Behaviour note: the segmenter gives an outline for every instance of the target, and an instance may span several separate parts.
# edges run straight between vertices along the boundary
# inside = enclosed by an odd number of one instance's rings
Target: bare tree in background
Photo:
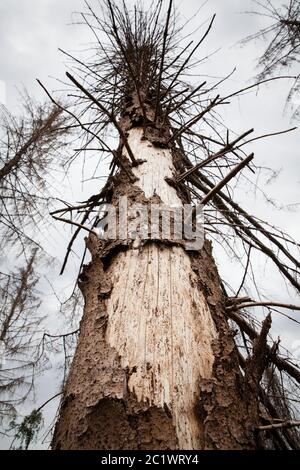
[[[34,273],[37,250],[36,248],[32,253],[25,267],[18,269],[14,274],[0,274],[0,293],[1,297],[0,318],[0,337],[1,353],[0,376],[0,419],[2,425],[4,418],[12,418],[16,413],[16,407],[24,401],[32,389],[36,370],[37,352],[36,344],[37,336],[42,318],[39,312],[40,302],[36,288],[38,280]]]
[[[274,76],[284,70],[289,69],[300,62],[300,4],[299,0],[287,0],[283,3],[279,5],[270,0],[260,0],[262,1],[252,0],[259,7],[259,11],[254,11],[249,13],[265,17],[271,21],[270,25],[251,35],[245,38],[241,43],[247,43],[259,39],[263,40],[267,45],[263,54],[258,60],[257,66],[260,71],[258,75],[258,80],[263,80],[268,78]],[[294,84],[288,96],[288,103],[299,91],[299,76],[297,76]],[[295,116],[297,115],[297,110]]]
[[[35,103],[26,92],[22,97],[23,110],[21,117],[15,117],[5,108],[1,107],[0,138],[0,219],[1,253],[0,292],[1,301],[0,312],[0,340],[2,360],[6,359],[0,370],[0,417],[2,426],[17,413],[17,406],[21,404],[32,390],[37,369],[38,355],[40,348],[38,336],[42,337],[43,331],[38,328],[42,320],[39,296],[36,286],[38,281],[38,266],[43,253],[38,237],[38,229],[46,222],[51,200],[50,195],[50,175],[59,168],[59,158],[58,151],[63,148],[67,131],[67,118],[62,115],[61,109],[52,105]],[[15,264],[19,267],[14,269]]]
[[[187,80],[198,61],[194,57],[212,27],[213,17],[196,45],[189,37],[182,39],[182,28],[177,26],[173,3],[155,2],[145,13],[138,4],[131,10],[110,0],[106,0],[101,15],[90,8],[81,18],[97,38],[91,61],[75,58],[74,74],[67,73],[74,101],[67,111],[82,134],[83,143],[77,154],[96,154],[99,163],[110,156],[109,175],[103,188],[88,200],[74,205],[67,203],[52,213],[54,217],[73,226],[74,230],[63,265],[63,271],[76,238],[81,230],[88,232],[86,243],[92,259],[82,270],[79,280],[85,303],[77,348],[65,387],[52,444],[53,449],[287,449],[299,447],[298,422],[293,410],[291,394],[296,394],[300,378],[300,369],[269,336],[273,312],[281,314],[283,309],[300,310],[299,306],[248,297],[246,281],[252,276],[252,254],[257,252],[271,260],[285,279],[299,293],[299,245],[282,231],[245,211],[235,200],[234,181],[237,177],[241,185],[251,182],[251,176],[257,169],[247,148],[251,142],[266,136],[250,137],[253,128],[237,135],[224,126],[217,111],[235,97],[257,85],[249,86],[225,96],[218,92],[223,80],[207,83],[198,79],[191,85]],[[186,250],[186,240],[148,236],[138,242],[130,234],[114,239],[101,239],[96,229],[100,222],[99,208],[110,202],[120,213],[119,201],[126,196],[130,208],[135,202],[148,207],[154,203],[163,203],[169,208],[174,204],[182,209],[184,203],[199,202],[204,206],[204,220],[207,236],[202,250]],[[236,256],[239,244],[245,250],[243,278],[237,291],[220,279],[212,253],[212,240],[220,243]],[[253,319],[255,309],[261,307],[267,312],[262,325]],[[109,146],[112,130],[117,134],[116,149]],[[55,99],[40,82],[55,105]]]
[[[45,215],[48,211],[49,201],[49,173],[58,167],[58,149],[61,149],[64,143],[66,117],[62,116],[62,110],[56,106],[35,103],[26,93],[23,97],[23,112],[21,117],[14,117],[5,107],[1,108],[0,173],[0,229],[5,246],[17,244],[17,249],[24,252],[27,247],[38,244],[34,241],[33,234],[40,220],[45,220]]]

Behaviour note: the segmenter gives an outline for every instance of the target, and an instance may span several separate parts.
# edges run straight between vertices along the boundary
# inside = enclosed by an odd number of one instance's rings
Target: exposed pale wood
[[[167,406],[172,412],[175,423],[180,449],[199,448],[200,432],[194,409],[199,393],[198,384],[200,377],[210,378],[214,357],[210,342],[217,336],[206,301],[196,285],[196,276],[192,270],[189,257],[181,247],[160,247],[153,243],[145,247],[141,253],[137,250],[131,250],[118,256],[113,262],[108,273],[114,287],[110,297],[107,302],[108,317],[107,340],[120,356],[122,367],[134,370],[127,385],[130,391],[134,392],[139,401],[145,401],[161,407]]]
[[[146,197],[148,198],[156,194],[160,197],[163,203],[170,206],[182,206],[182,202],[178,196],[176,190],[165,181],[165,177],[171,178],[174,176],[175,172],[172,160],[172,155],[170,149],[163,149],[155,147],[147,140],[142,140],[143,132],[142,128],[135,128],[129,131],[128,140],[129,145],[136,159],[145,160],[145,162],[133,168],[133,172],[140,180],[136,183],[144,192]],[[127,151],[124,152],[127,156]]]
[[[200,426],[194,410],[199,394],[199,379],[211,377],[214,358],[211,344],[217,333],[206,300],[197,286],[197,278],[192,269],[189,256],[183,248],[161,246],[151,243],[142,248],[120,253],[113,260],[107,274],[113,285],[113,289],[107,301],[108,324],[107,329],[107,340],[121,358],[122,367],[131,372],[127,388],[136,395],[137,399],[163,408],[168,407],[173,417],[180,449],[200,449]],[[156,148],[149,142],[141,139],[143,130],[136,128],[129,132],[128,142],[136,158],[146,161],[132,170],[139,179],[135,184],[139,186],[148,198],[157,193],[165,205],[183,205],[175,190],[165,181],[165,177],[172,177],[174,172],[171,151],[164,149]]]

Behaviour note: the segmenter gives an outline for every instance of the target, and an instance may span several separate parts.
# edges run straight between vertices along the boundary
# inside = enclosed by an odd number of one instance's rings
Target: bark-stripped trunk
[[[167,240],[150,240],[139,245],[125,241],[106,243],[92,236],[86,241],[93,259],[82,273],[80,285],[85,299],[85,307],[80,329],[80,338],[67,383],[53,440],[53,449],[249,449],[258,447],[253,429],[258,420],[257,381],[250,370],[246,376],[241,375],[232,333],[225,317],[225,299],[211,251],[210,243],[206,241],[203,248],[197,252],[185,250],[184,245]],[[183,205],[184,193],[180,194],[164,179],[174,176],[176,160],[170,149],[156,145],[157,137],[151,138],[151,130],[132,126],[132,108],[126,112],[122,125],[128,136],[128,142],[136,158],[145,161],[132,169],[137,181],[131,185],[123,169],[111,184],[111,200],[114,204],[119,196],[126,195],[131,202],[160,201],[168,205]],[[123,165],[126,160],[126,151],[123,150]]]

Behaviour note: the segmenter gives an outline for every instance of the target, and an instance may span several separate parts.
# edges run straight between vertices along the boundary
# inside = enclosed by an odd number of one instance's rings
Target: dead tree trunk
[[[86,240],[92,261],[82,269],[79,283],[85,302],[77,348],[66,385],[52,444],[53,449],[218,449],[297,448],[299,439],[282,425],[281,431],[267,432],[274,419],[290,424],[291,416],[283,394],[280,406],[271,399],[261,379],[270,362],[299,384],[299,369],[276,354],[278,344],[272,347],[266,343],[271,323],[270,315],[266,317],[259,334],[241,313],[244,307],[282,305],[268,302],[256,302],[246,297],[238,297],[246,279],[251,250],[255,249],[272,260],[284,277],[300,292],[297,278],[299,262],[286,247],[293,243],[287,235],[247,213],[222,188],[254,159],[252,154],[245,158],[244,145],[263,136],[244,141],[253,129],[232,138],[228,129],[224,138],[218,131],[219,119],[215,117],[215,108],[253,86],[247,87],[222,98],[219,94],[211,98],[214,86],[203,89],[205,82],[187,88],[184,74],[190,72],[192,56],[210,31],[214,17],[196,47],[191,41],[185,48],[178,40],[171,0],[161,22],[161,0],[145,13],[138,7],[128,12],[124,1],[121,8],[112,0],[103,0],[107,10],[102,20],[89,6],[91,23],[87,23],[97,37],[98,28],[106,34],[112,47],[104,50],[98,41],[100,60],[86,66],[86,72],[96,77],[93,85],[83,85],[68,72],[67,77],[84,99],[85,113],[67,110],[84,133],[83,150],[91,150],[89,143],[100,145],[99,152],[112,153],[111,173],[102,191],[78,206],[68,204],[53,213],[54,218],[76,225],[63,265],[63,271],[76,236],[91,220],[95,229],[94,210],[103,203],[110,204],[119,216],[116,236],[98,237],[93,231]],[[153,205],[162,204],[170,214],[172,205],[183,210],[184,204],[198,201],[206,205],[205,222],[222,243],[231,244],[226,235],[229,226],[234,238],[249,247],[244,276],[235,297],[228,297],[217,271],[210,242],[206,240],[201,248],[188,249],[185,237],[171,232],[160,237],[146,229],[146,236],[134,237],[135,228],[144,224],[135,212],[128,218],[120,219],[121,203],[125,198],[131,210],[137,203],[151,212]],[[111,125],[119,134],[119,150],[111,150],[106,142],[105,133]],[[242,354],[236,345],[235,332],[229,323],[229,318],[241,329],[246,352]],[[264,376],[274,390],[280,389],[275,371]],[[155,221],[160,232],[162,217]],[[129,228],[122,237],[119,231]],[[173,216],[171,230],[175,227]]]
[[[212,255],[210,242],[206,241],[202,249],[189,252],[180,241],[150,239],[141,242],[126,240],[104,242],[91,235],[86,241],[93,260],[83,269],[80,285],[85,301],[84,315],[81,322],[79,342],[64,393],[60,414],[53,440],[53,449],[252,449],[257,447],[254,429],[258,422],[258,378],[251,378],[251,366],[246,380],[241,373],[233,336],[225,315],[226,300]],[[119,154],[115,156],[122,164],[122,170],[108,181],[111,202],[116,205],[119,198],[126,195],[129,204],[162,202],[167,206],[187,203],[187,195],[167,182],[174,176],[177,163],[176,153],[168,149],[169,128],[154,129],[135,125],[141,113],[134,97],[129,102],[120,123],[138,165],[130,169],[127,151],[121,141]],[[154,111],[147,109],[147,116]]]

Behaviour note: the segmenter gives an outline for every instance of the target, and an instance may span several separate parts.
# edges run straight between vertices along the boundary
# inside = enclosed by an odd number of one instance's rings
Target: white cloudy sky
[[[12,112],[18,112],[18,88],[25,86],[34,97],[45,98],[34,78],[39,77],[50,89],[57,89],[61,87],[55,79],[63,79],[66,67],[64,58],[58,51],[58,47],[71,52],[87,47],[93,39],[89,30],[77,25],[71,25],[74,11],[85,11],[84,0],[0,0],[0,98]],[[224,86],[224,93],[240,88],[252,81],[255,74],[255,61],[263,49],[264,44],[260,42],[249,44],[242,48],[236,43],[246,36],[253,33],[266,23],[264,18],[246,15],[242,12],[252,9],[252,0],[210,0],[203,2],[192,0],[176,0],[177,8],[183,18],[193,17],[202,3],[202,8],[192,23],[194,27],[211,17],[213,13],[217,14],[213,29],[199,53],[205,55],[214,51],[218,51],[199,71],[199,75],[225,76],[236,66],[237,72]],[[283,109],[289,86],[288,82],[282,81],[260,88],[258,92],[236,99],[224,112],[225,120],[231,128],[241,132],[254,127],[258,134],[263,134],[291,127],[288,113],[283,116]],[[271,196],[285,206],[300,203],[300,174],[299,170],[300,152],[299,144],[300,130],[293,133],[258,142],[253,145],[257,164],[282,170],[279,177],[272,185],[265,188]],[[275,210],[263,202],[262,197],[251,197],[242,187],[237,197],[251,213],[255,213],[287,231],[299,240],[299,212],[295,210]],[[277,300],[296,300],[292,290],[287,291],[280,277],[269,263],[260,265],[259,281],[263,287],[263,293]],[[93,193],[95,187],[87,184],[82,188],[80,171],[75,171],[73,181],[63,181],[63,191],[74,201],[82,200]],[[299,326],[278,316],[274,321],[274,336],[281,335],[284,344],[295,346],[299,335]],[[56,391],[55,375],[48,371],[40,380],[37,395],[38,406]],[[47,247],[51,253],[63,256],[69,233],[57,226],[58,233],[52,231]],[[234,263],[225,259],[220,249],[215,247],[216,257],[222,273],[235,279],[238,284],[240,277]],[[60,282],[68,286],[76,273],[76,260],[70,263],[65,279]],[[52,418],[57,404],[53,401],[46,410],[46,422]],[[54,300],[47,294],[45,304],[51,313],[55,310]],[[58,275],[58,269],[48,275],[54,282]],[[2,441],[2,448],[7,447],[7,441]],[[201,35],[200,31],[195,33],[195,39]],[[283,2],[274,0],[274,4]],[[27,409],[33,409],[30,403]],[[96,0],[91,4],[96,5]]]

